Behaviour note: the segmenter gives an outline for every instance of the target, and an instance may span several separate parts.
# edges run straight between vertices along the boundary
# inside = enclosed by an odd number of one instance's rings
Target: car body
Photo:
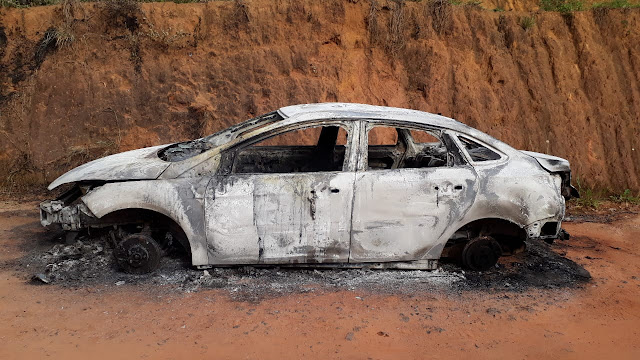
[[[578,194],[570,184],[571,175],[569,161],[553,156],[516,150],[505,143],[450,118],[414,110],[358,104],[328,103],[287,106],[201,139],[134,150],[97,159],[63,174],[49,186],[50,190],[67,183],[72,188],[57,199],[41,203],[41,223],[45,226],[57,225],[72,233],[89,228],[110,228],[116,245],[124,247],[121,261],[152,271],[144,262],[159,249],[158,230],[170,232],[190,253],[192,265],[200,268],[240,264],[282,264],[306,266],[363,266],[434,269],[441,256],[462,258],[463,263],[477,269],[490,267],[499,256],[523,250],[526,239],[549,240],[564,236],[560,226],[565,213],[565,199]]]

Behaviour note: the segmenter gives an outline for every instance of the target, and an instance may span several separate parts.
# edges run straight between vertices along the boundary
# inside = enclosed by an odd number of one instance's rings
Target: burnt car
[[[562,158],[515,149],[484,133],[449,118],[415,110],[346,103],[292,105],[246,121],[212,135],[195,140],[128,151],[95,160],[67,172],[48,186],[50,190],[65,184],[71,188],[56,199],[40,204],[42,226],[61,226],[71,236],[87,229],[107,229],[114,243],[117,261],[126,271],[138,274],[156,269],[169,238],[184,246],[196,268],[244,264],[284,264],[292,266],[434,269],[441,257],[453,258],[469,269],[486,270],[495,265],[499,257],[524,250],[526,240],[552,240],[569,236],[560,228],[565,212],[565,199],[579,195],[571,185],[570,163]]]

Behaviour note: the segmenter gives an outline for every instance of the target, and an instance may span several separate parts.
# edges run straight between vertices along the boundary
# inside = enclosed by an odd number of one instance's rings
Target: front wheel
[[[496,240],[489,236],[480,236],[469,241],[464,247],[462,254],[462,262],[463,266],[471,270],[480,271],[485,271],[495,266],[502,253],[500,245]]]
[[[123,239],[117,246],[115,250],[115,256],[116,260],[120,266],[125,272],[133,274],[142,274],[149,273],[155,270],[159,265],[162,254],[162,250],[156,241],[150,236],[143,234],[130,234]]]

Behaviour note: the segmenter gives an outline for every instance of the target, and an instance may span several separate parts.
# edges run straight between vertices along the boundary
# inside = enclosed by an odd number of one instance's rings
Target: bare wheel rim
[[[158,267],[162,254],[160,247],[154,239],[149,236],[141,234],[131,234],[126,237],[119,243],[115,252],[116,259],[118,263],[125,272],[135,274],[142,274],[151,272]]]
[[[471,270],[480,271],[485,271],[495,266],[501,254],[501,250],[499,245],[496,240],[488,236],[483,236],[470,240],[464,247],[462,254],[463,265]]]

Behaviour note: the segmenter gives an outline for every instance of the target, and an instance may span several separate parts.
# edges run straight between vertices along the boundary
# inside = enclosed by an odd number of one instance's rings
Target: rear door
[[[348,134],[358,134],[353,128],[353,123],[334,122],[316,126],[308,126],[302,129],[291,129],[275,135],[255,145],[246,144],[235,150],[233,156],[228,157],[232,162],[230,174],[218,176],[210,183],[206,198],[206,222],[210,261],[212,264],[231,263],[307,263],[348,262],[351,226],[351,215],[355,177],[355,155],[351,148],[358,141]]]
[[[442,237],[448,229],[458,223],[474,201],[476,174],[471,166],[464,164],[459,151],[450,147],[455,146],[443,132],[436,129],[413,129],[396,125],[386,127],[384,123],[371,121],[362,126],[361,146],[368,150],[363,152],[359,161],[354,197],[350,262],[411,261],[438,257],[447,240]]]

